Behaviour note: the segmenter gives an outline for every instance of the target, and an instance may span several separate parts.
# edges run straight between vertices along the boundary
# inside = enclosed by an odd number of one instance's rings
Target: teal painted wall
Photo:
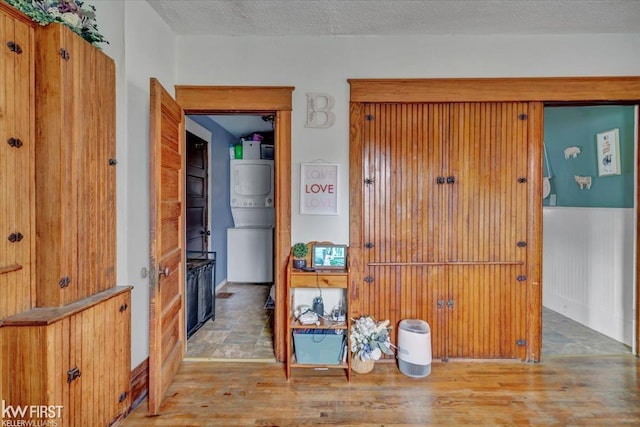
[[[556,206],[585,207],[633,208],[634,203],[634,106],[592,106],[588,107],[544,107],[544,139],[552,175],[551,184],[551,193],[556,195]],[[596,145],[596,134],[616,128],[619,129],[621,175],[598,177],[598,171]],[[591,189],[580,189],[574,179],[574,175],[591,176],[592,182]],[[566,147],[579,146],[581,153],[575,158],[565,159],[564,152]],[[550,206],[550,196],[543,201],[544,206]],[[545,160],[543,175],[548,176],[547,165]]]

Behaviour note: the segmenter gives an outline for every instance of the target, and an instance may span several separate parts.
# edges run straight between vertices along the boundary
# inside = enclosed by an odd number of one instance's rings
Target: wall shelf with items
[[[346,370],[347,380],[350,380],[350,356],[348,348],[348,332],[349,328],[348,303],[348,294],[349,278],[348,267],[341,269],[307,271],[293,268],[293,257],[290,257],[287,269],[287,287],[286,308],[289,318],[287,323],[286,346],[286,371],[287,379],[291,378],[292,369],[300,368],[321,370],[338,369]],[[296,291],[312,291],[316,289],[319,293],[337,291],[340,304],[329,306],[327,314],[326,306],[322,309],[324,316],[314,319],[312,312],[310,318],[305,319],[304,314],[306,310],[312,311],[311,305],[305,308],[305,304],[299,304],[296,297]],[[310,255],[314,242],[308,244],[310,248]],[[343,312],[335,309],[339,305]]]

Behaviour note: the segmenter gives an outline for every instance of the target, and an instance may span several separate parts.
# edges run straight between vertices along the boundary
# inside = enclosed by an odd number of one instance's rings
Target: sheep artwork
[[[584,189],[585,186],[588,191],[590,189],[591,185],[591,176],[581,176],[577,175],[573,177],[575,181],[578,184],[580,189]]]
[[[564,151],[564,153],[565,159],[569,159],[570,157],[575,158],[577,158],[578,154],[580,154],[580,148],[576,146],[571,146],[573,147],[567,147]]]

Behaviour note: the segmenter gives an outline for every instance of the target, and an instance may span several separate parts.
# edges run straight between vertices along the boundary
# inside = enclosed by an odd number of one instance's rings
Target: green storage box
[[[340,364],[344,345],[344,330],[338,329],[295,329],[293,333],[295,355],[298,363],[305,364],[323,364],[327,365]]]

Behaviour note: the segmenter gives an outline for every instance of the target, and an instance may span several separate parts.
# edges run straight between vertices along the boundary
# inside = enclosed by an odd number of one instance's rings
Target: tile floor
[[[631,348],[622,343],[608,337],[600,333],[547,308],[543,308],[543,336],[542,357],[548,356],[569,355],[600,355],[627,354],[631,353]]]
[[[207,322],[194,334],[190,337],[187,343],[186,359],[232,359],[236,361],[244,359],[255,360],[275,361],[272,338],[273,310],[264,308],[271,286],[270,284],[253,284],[227,283],[215,294],[232,294],[225,298],[216,298],[216,307],[215,320]]]
[[[188,340],[186,357],[190,359],[203,359],[262,360],[275,361],[272,340],[273,310],[264,308],[271,285],[228,283],[216,293],[231,293],[228,298],[216,298],[216,321],[209,321]],[[550,309],[543,308],[543,337],[542,358],[549,356],[629,354],[632,348],[582,325]]]

